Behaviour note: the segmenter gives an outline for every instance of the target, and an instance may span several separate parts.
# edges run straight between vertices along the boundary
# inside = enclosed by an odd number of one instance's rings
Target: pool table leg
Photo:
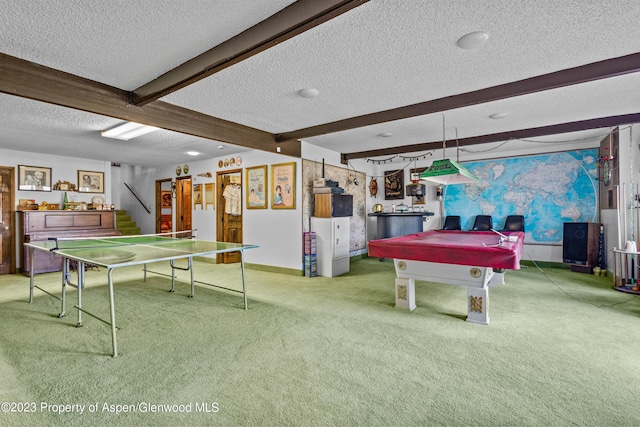
[[[416,308],[415,291],[415,280],[411,278],[400,278],[396,277],[395,282],[396,308],[408,309],[411,311]]]
[[[480,288],[468,286],[468,310],[467,321],[473,323],[485,325],[489,325],[488,302],[489,304],[488,295],[488,287],[482,287]]]

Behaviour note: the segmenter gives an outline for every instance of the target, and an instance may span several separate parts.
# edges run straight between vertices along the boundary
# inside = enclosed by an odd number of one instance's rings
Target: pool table
[[[396,307],[411,310],[415,310],[415,280],[449,284],[467,287],[467,321],[488,326],[490,320],[488,310],[488,292],[491,285],[504,284],[504,270],[516,270],[520,268],[520,261],[523,248],[524,232],[516,232],[433,230],[404,236],[369,241],[368,248],[369,256],[393,259],[396,273],[395,285]]]

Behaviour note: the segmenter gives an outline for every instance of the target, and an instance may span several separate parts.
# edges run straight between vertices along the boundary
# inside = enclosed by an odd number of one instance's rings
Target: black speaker
[[[595,223],[582,222],[580,223],[564,223],[563,236],[563,263],[588,266],[592,267],[597,264],[599,244],[600,225]]]
[[[331,217],[342,217],[353,216],[353,195],[332,195],[331,210]]]

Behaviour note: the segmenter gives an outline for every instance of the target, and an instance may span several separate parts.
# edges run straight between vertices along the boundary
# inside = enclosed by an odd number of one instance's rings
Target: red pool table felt
[[[381,258],[388,258],[450,264],[507,269],[516,270],[520,268],[520,259],[522,254],[524,239],[524,232],[500,232],[507,236],[518,236],[517,242],[510,242],[506,240],[499,246],[500,237],[497,233],[491,232],[443,230],[432,230],[425,232],[390,238],[369,241],[369,256]]]

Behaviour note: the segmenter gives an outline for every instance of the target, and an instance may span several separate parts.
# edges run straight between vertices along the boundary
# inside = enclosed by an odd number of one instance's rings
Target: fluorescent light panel
[[[105,137],[123,140],[127,140],[150,133],[159,129],[159,128],[151,126],[144,125],[132,122],[125,122],[106,131],[101,132],[102,136]]]

